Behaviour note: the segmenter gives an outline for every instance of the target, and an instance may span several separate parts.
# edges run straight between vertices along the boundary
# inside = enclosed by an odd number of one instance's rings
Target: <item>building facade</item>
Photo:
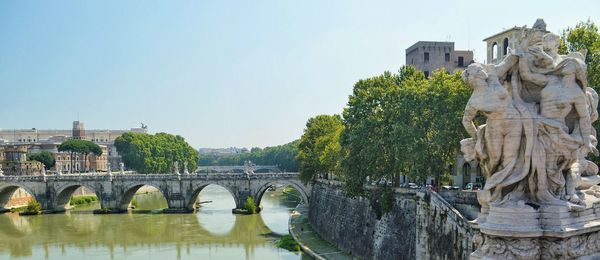
[[[463,69],[470,64],[474,62],[472,51],[464,50],[455,50],[455,46],[454,42],[420,41],[406,49],[406,64],[414,66],[415,68],[424,72],[425,76],[429,76],[430,73],[434,71],[442,68],[451,73],[458,69]]]
[[[27,145],[27,152],[32,153],[44,151],[48,151],[55,155],[57,162],[54,170],[65,172],[71,171],[76,172],[83,171],[87,167],[88,170],[103,171],[107,170],[109,161],[111,168],[116,170],[119,166],[121,159],[114,144],[115,139],[127,132],[142,133],[147,133],[147,128],[144,124],[139,128],[132,128],[128,130],[86,130],[83,122],[78,121],[74,121],[71,130],[40,130],[35,128],[18,130],[6,130],[0,129],[0,145]],[[88,140],[97,144],[103,149],[103,153],[100,157],[90,156],[87,161],[75,155],[72,162],[70,159],[70,154],[58,153],[57,146],[61,143],[69,139]]]
[[[4,175],[36,175],[40,174],[42,167],[42,163],[35,161],[28,161],[26,156],[28,151],[27,147],[23,147],[22,145],[8,145],[6,146],[0,146],[0,164]]]

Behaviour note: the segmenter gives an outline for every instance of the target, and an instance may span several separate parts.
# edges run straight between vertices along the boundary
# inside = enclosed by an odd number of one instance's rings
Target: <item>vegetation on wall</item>
[[[246,199],[245,204],[245,210],[246,210],[248,214],[256,214],[257,212],[257,207],[255,202],[252,196],[248,196]]]

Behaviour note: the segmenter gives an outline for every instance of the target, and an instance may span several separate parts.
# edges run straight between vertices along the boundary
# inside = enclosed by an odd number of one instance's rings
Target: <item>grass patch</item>
[[[75,196],[77,197],[72,197],[70,201],[70,205],[75,206],[84,205],[94,203],[98,201],[98,200],[97,196]]]
[[[295,241],[291,235],[286,235],[277,240],[275,244],[277,247],[285,249],[289,251],[296,252],[300,251],[300,247],[298,243]]]
[[[15,213],[17,213],[22,212],[26,210],[27,206],[22,206],[20,207],[12,208],[11,207],[10,212]]]

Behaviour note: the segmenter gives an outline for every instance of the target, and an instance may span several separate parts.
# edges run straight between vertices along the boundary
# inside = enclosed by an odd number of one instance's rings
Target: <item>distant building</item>
[[[514,27],[507,29],[486,38],[482,40],[486,42],[487,48],[487,63],[491,63],[496,64],[500,63],[508,53],[508,48],[515,50],[519,39],[524,31],[528,31],[532,29],[525,26],[521,27],[514,26]],[[536,21],[536,24],[533,26],[539,26],[539,28],[546,32],[546,24],[542,21]]]
[[[455,50],[454,42],[420,41],[406,49],[406,64],[414,66],[417,69],[423,71],[427,78],[432,71],[444,68],[451,73],[458,69],[463,69],[470,64],[474,62],[472,51],[464,50]]]
[[[27,161],[26,155],[28,151],[27,147],[24,147],[20,145],[12,145],[8,146],[0,146],[0,163],[2,166],[2,170],[4,175],[39,175],[41,171],[42,167],[42,163],[35,161]]]
[[[89,140],[101,146],[103,150],[103,155],[98,158],[90,158],[89,160],[95,160],[93,167],[88,168],[100,171],[106,170],[106,164],[110,161],[112,169],[118,169],[121,158],[114,145],[114,140],[126,132],[147,133],[147,128],[144,124],[139,128],[132,128],[128,130],[86,130],[83,122],[74,120],[72,130],[39,130],[35,128],[20,130],[8,130],[0,129],[0,144],[5,145],[28,145],[28,152],[42,151],[47,150],[58,156],[57,145],[69,139]],[[73,167],[73,171],[78,171],[83,170],[83,158],[79,158],[79,168],[77,168],[77,162],[74,162],[72,166],[64,164],[57,159],[57,169],[65,171]],[[88,166],[93,165],[88,161]],[[62,160],[66,156],[60,156]]]

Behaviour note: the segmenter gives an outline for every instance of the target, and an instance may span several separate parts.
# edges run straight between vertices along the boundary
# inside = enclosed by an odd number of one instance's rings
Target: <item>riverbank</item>
[[[289,220],[289,231],[292,236],[299,244],[303,252],[315,259],[353,259],[350,255],[340,250],[319,236],[314,230],[310,224],[308,218],[308,206],[300,203],[292,213]]]

